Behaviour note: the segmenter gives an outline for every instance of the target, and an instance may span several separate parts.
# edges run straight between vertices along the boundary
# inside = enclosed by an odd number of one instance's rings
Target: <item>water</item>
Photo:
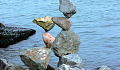
[[[71,22],[72,20],[72,25],[71,30],[75,30],[73,31],[80,36],[81,40],[81,44],[79,47],[79,52],[77,53],[83,60],[86,68],[90,70],[95,70],[93,69],[103,66],[101,65],[106,65],[110,67],[113,70],[120,70],[120,24],[120,0],[72,0],[75,4],[77,9],[77,13],[70,18]],[[6,25],[4,26],[18,27],[31,28],[36,30],[37,31],[36,34],[30,37],[26,40],[25,40],[13,45],[11,45],[7,48],[1,48],[0,51],[0,57],[3,58],[7,59],[7,60],[12,62],[20,66],[24,66],[24,65],[20,59],[19,55],[19,51],[26,48],[40,47],[44,47],[45,46],[43,41],[42,39],[42,35],[44,32],[44,30],[43,29],[32,22],[34,18],[37,18],[47,16],[53,17],[54,16],[63,17],[63,15],[59,10],[59,0],[0,0],[0,22],[4,23]],[[55,56],[53,52],[52,52],[50,56],[50,59],[49,64],[55,68],[57,67],[58,57]],[[61,30],[62,29],[57,26],[55,26],[49,33],[53,35],[55,37]],[[55,30],[57,29],[58,31]]]

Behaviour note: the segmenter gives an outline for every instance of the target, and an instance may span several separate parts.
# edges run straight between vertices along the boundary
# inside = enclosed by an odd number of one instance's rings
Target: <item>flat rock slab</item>
[[[63,55],[71,54],[72,53],[76,53],[79,49],[80,41],[80,37],[71,30],[66,31],[62,30],[56,37],[53,43],[52,48],[52,49],[54,53],[57,57],[61,57]]]
[[[36,31],[32,29],[23,28],[15,27],[0,27],[0,48],[4,48],[10,45],[14,44],[18,42],[26,39],[30,36],[34,34],[35,34]]]
[[[66,18],[69,18],[76,13],[76,6],[70,1],[72,0],[58,0],[60,1],[59,10],[63,13]]]

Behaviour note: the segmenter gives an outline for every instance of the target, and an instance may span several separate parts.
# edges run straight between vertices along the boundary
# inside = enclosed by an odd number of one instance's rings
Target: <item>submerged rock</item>
[[[110,68],[105,65],[104,65],[98,70],[112,70]]]
[[[53,41],[52,49],[55,55],[59,57],[63,56],[61,55],[66,55],[72,53],[76,53],[79,49],[80,41],[80,37],[71,30],[65,31],[62,30],[57,36],[55,39],[54,43]]]
[[[84,67],[82,59],[77,55],[75,54],[68,54],[70,55],[65,55],[60,58],[59,61],[58,66],[62,65],[63,64],[69,65],[71,68],[79,68],[77,69],[81,70],[86,68]]]
[[[12,63],[7,61],[7,60],[0,58],[0,70],[28,70],[26,69],[25,69],[19,66],[16,66],[16,65]]]
[[[49,60],[49,58],[51,50],[45,47],[40,48],[36,47],[36,48],[29,49],[25,49],[20,52],[20,55],[21,59],[25,65],[31,68],[31,69],[42,70],[47,69],[48,64]]]
[[[59,10],[63,13],[66,18],[69,18],[76,13],[76,6],[70,1],[72,0],[58,0],[60,1]]]
[[[47,32],[51,30],[54,26],[55,25],[49,16],[44,16],[46,17],[42,17],[34,19],[33,22],[41,27]]]
[[[56,24],[64,30],[69,30],[69,29],[71,26],[71,21],[68,19],[64,17],[53,17],[52,19],[55,24]]]
[[[43,40],[47,48],[51,48],[52,45],[54,40],[56,39],[51,35],[49,33],[45,32],[44,34],[43,32]]]
[[[32,29],[23,28],[15,27],[0,27],[0,48],[4,48],[8,46],[9,45],[11,45],[23,40],[28,38],[29,36],[33,35],[36,31]]]

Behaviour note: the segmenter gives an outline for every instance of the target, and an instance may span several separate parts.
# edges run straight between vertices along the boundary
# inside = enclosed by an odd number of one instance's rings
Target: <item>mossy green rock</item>
[[[0,27],[6,27],[1,23],[0,23]]]
[[[46,32],[50,31],[54,26],[55,25],[52,21],[50,17],[46,18],[45,16],[45,18],[41,17],[42,18],[37,18],[33,20],[33,24],[34,23],[38,25],[43,28]],[[43,19],[43,20],[42,21],[42,19]]]
[[[0,27],[0,48],[4,48],[8,46],[16,43],[23,40],[27,39],[29,36],[33,35],[36,31],[32,29],[23,28],[15,27]]]

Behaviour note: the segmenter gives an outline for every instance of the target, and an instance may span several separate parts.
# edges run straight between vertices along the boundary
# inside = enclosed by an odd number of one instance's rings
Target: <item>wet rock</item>
[[[58,0],[60,1],[59,10],[63,13],[66,18],[69,18],[76,13],[76,6],[70,1],[72,0]]]
[[[84,65],[83,64],[82,60],[78,55],[74,54],[68,54],[70,55],[66,55],[62,56],[59,60],[58,67],[63,64],[69,65],[70,67],[75,68],[75,67],[79,69],[80,70],[85,69]]]
[[[55,25],[49,16],[44,16],[46,17],[42,17],[34,19],[33,22],[41,27],[47,32],[51,30],[54,26]]]
[[[51,50],[45,47],[40,48],[36,47],[36,48],[29,49],[25,49],[20,52],[20,55],[21,59],[25,65],[33,69],[40,70],[48,69],[47,68],[49,60],[50,52]]]
[[[27,39],[29,36],[33,35],[36,31],[32,29],[23,28],[15,27],[0,27],[0,48],[4,48],[8,46],[16,43],[23,40]]]
[[[6,27],[1,23],[0,23],[0,27]]]
[[[69,29],[71,26],[71,21],[68,19],[64,17],[53,17],[52,19],[55,24],[56,24],[64,30],[69,30]]]
[[[112,70],[110,68],[105,65],[104,65],[98,70]]]
[[[61,57],[62,55],[66,55],[72,53],[76,53],[79,49],[80,41],[80,37],[71,30],[65,31],[62,30],[56,37],[54,43],[53,41],[52,49],[54,53],[57,57]]]
[[[58,68],[55,70],[86,70],[84,68],[80,69],[77,67],[72,67],[69,65],[63,64]]]
[[[16,65],[12,63],[7,61],[7,60],[0,58],[0,70],[28,70],[19,66],[16,66]]]
[[[54,40],[56,39],[51,35],[49,33],[45,32],[44,34],[43,32],[43,40],[47,48],[51,48],[52,45]]]

